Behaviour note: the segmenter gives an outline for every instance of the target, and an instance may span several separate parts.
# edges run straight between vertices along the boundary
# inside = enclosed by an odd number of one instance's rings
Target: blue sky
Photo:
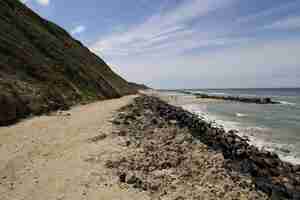
[[[114,70],[129,80],[147,84],[157,88],[184,88],[257,87],[279,87],[300,86],[300,0],[125,0],[111,0],[107,1],[91,0],[84,1],[74,0],[21,0],[27,5],[44,17],[58,24],[67,30],[76,38],[80,40],[94,52],[104,59]]]

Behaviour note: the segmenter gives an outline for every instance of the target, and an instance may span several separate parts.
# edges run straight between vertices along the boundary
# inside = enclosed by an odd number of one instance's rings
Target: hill
[[[80,42],[72,38],[70,34],[60,27],[53,23],[42,18],[17,0],[0,0],[0,7],[0,109],[0,125],[6,125],[14,122],[21,118],[31,115],[37,115],[59,109],[66,109],[75,104],[82,102],[94,100],[100,100],[118,97],[136,92],[136,88],[112,71],[104,61],[91,52]]]

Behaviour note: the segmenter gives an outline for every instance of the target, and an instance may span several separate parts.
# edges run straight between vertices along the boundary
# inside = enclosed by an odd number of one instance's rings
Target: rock
[[[181,196],[179,196],[174,199],[175,200],[185,200],[185,198]]]
[[[296,172],[300,172],[300,165],[294,165],[293,167],[293,171]]]
[[[121,175],[120,173],[119,180],[121,183],[125,183],[126,181],[126,173],[122,173]]]
[[[158,181],[152,181],[149,185],[149,189],[152,191],[158,191],[161,186],[161,183]]]
[[[113,168],[117,168],[115,167],[119,164],[115,162],[114,162],[111,160],[107,160],[105,164],[106,167],[112,169]]]
[[[107,136],[107,135],[103,133],[99,135],[92,138],[88,139],[89,142],[93,142],[94,143],[105,139]]]
[[[239,132],[238,130],[229,130],[228,133],[233,134],[235,134]]]
[[[154,117],[151,121],[152,124],[158,124],[158,120],[155,118]]]
[[[17,112],[17,107],[18,105],[15,99],[9,94],[0,94],[0,103],[1,107],[0,118],[0,125],[6,124],[8,122],[15,121],[17,118],[18,113]]]
[[[118,135],[121,136],[126,136],[127,134],[128,133],[124,130],[122,130],[118,132]]]
[[[169,123],[173,125],[176,125],[177,124],[177,120],[170,120]]]
[[[141,188],[143,183],[142,180],[134,175],[132,175],[132,176],[128,178],[127,183],[128,184],[133,185],[134,188]]]
[[[111,122],[116,125],[119,125],[123,122],[120,120],[115,119]]]

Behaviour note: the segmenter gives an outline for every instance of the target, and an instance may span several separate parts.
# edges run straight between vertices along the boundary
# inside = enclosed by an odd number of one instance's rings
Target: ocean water
[[[234,129],[238,130],[240,135],[249,137],[251,143],[261,148],[276,152],[281,158],[283,160],[293,163],[300,164],[300,88],[287,88],[283,89],[208,89],[190,90],[191,92],[200,93],[204,93],[212,95],[248,96],[271,97],[273,100],[281,102],[281,104],[267,105],[251,104],[235,102],[225,102],[187,103],[183,101],[182,106],[186,109],[205,117],[208,121],[213,121],[217,124],[222,125],[226,130]],[[183,98],[188,95],[178,95],[178,98]]]

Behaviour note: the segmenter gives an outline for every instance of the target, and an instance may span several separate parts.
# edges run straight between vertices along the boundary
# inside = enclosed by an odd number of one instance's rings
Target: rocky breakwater
[[[203,94],[196,94],[194,95],[198,98],[203,98],[216,99],[220,100],[235,101],[246,103],[266,104],[279,104],[279,102],[272,101],[271,98],[267,97],[247,97],[229,96],[219,96]]]
[[[107,166],[117,170],[121,182],[126,182],[140,188],[154,192],[158,190],[162,193],[169,191],[176,191],[180,193],[176,188],[184,188],[182,195],[187,197],[198,192],[200,196],[209,199],[227,198],[248,199],[262,199],[266,198],[257,191],[263,191],[270,199],[300,199],[300,167],[280,160],[276,154],[261,150],[248,144],[246,140],[237,135],[232,131],[227,132],[220,128],[215,128],[210,124],[200,119],[195,115],[180,108],[172,106],[154,97],[142,96],[135,99],[134,103],[124,108],[114,121],[120,129],[117,134],[127,138],[124,145],[138,150],[129,151],[128,155],[114,161],[108,161]],[[211,168],[211,173],[206,172]],[[240,192],[238,197],[236,190]],[[206,179],[202,177],[210,176]],[[221,179],[224,184],[220,184]],[[204,196],[203,192],[209,196]]]
[[[193,93],[185,91],[182,91],[182,93],[196,96],[198,98],[209,99],[213,99],[229,101],[233,101],[247,103],[264,104],[280,104],[280,102],[273,101],[270,97],[250,97],[232,96],[212,95],[201,93]]]

